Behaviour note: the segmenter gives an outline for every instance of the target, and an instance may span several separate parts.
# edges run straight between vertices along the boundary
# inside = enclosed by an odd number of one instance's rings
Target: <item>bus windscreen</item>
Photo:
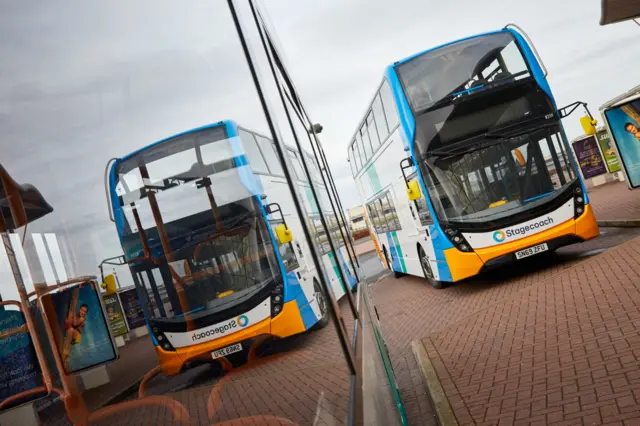
[[[132,270],[146,290],[152,306],[153,317],[182,317],[186,312],[195,319],[226,310],[264,291],[282,276],[259,199],[262,191],[258,180],[247,163],[239,138],[227,138],[215,128],[185,135],[158,144],[135,154],[116,164],[116,192],[120,201],[122,228],[122,243],[126,259],[133,263]]]

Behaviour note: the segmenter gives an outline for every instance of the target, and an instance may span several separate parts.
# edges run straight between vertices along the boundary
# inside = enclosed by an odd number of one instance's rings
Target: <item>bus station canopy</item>
[[[602,0],[600,25],[606,25],[631,19],[640,18],[640,0]]]

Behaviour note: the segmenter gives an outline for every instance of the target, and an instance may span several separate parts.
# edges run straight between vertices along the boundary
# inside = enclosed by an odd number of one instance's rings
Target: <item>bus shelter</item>
[[[0,296],[0,345],[7,350],[2,372],[5,386],[0,394],[0,423],[17,424],[10,414],[26,406],[41,424],[177,424],[186,425],[275,424],[406,424],[388,353],[359,266],[344,209],[338,195],[330,165],[331,150],[324,148],[318,134],[323,128],[312,120],[292,77],[265,9],[253,0],[202,2],[198,8],[177,6],[172,1],[145,0],[133,8],[129,4],[100,9],[71,2],[43,6],[39,13],[55,24],[38,34],[41,21],[18,18],[33,16],[30,8],[11,10],[23,24],[16,37],[29,38],[32,33],[53,41],[45,46],[25,40],[7,61],[18,67],[15,79],[5,82],[18,97],[25,92],[20,69],[29,70],[29,78],[58,89],[55,96],[46,91],[31,92],[3,112],[0,178]],[[245,310],[203,325],[203,311],[238,300],[249,301],[221,291],[201,309],[189,309],[211,292],[199,277],[228,269],[238,277],[242,262],[260,265],[291,286],[288,294],[275,284],[265,297],[273,303],[256,321]],[[167,374],[161,354],[187,355],[210,336],[262,324],[268,331],[273,317],[301,332],[280,340],[267,332],[252,339],[242,357],[232,357],[217,348]],[[136,357],[116,342],[115,319],[124,333],[127,329],[111,283],[103,276],[105,293],[98,278],[104,265],[122,266],[117,275],[125,288],[134,282],[147,325],[146,345],[136,345]],[[247,256],[207,255],[209,236],[194,235],[195,226],[217,232],[224,198],[235,200],[239,195],[229,187],[249,191],[256,215],[230,209],[226,221],[243,219],[243,234],[223,236],[224,245],[260,248]],[[242,124],[233,140],[223,137],[212,160],[205,149],[221,141],[201,133],[198,142],[170,143],[146,156],[135,154],[156,141],[194,129],[218,127],[229,119]],[[90,397],[79,376],[105,366],[119,366],[118,385],[125,391],[98,403]],[[103,170],[124,157],[135,159],[129,169],[141,172],[139,188],[126,181],[116,191],[102,190],[117,179]],[[184,246],[200,244],[205,247],[177,272],[172,261],[182,253],[171,245],[177,241]],[[191,191],[201,195],[198,205],[165,202],[171,191]],[[290,321],[280,316],[283,298],[305,310],[303,320]],[[258,182],[278,183],[291,202],[276,204]],[[323,328],[303,329],[304,322],[319,309],[329,314]],[[314,294],[316,305],[301,291],[308,271],[315,271]],[[163,160],[192,154],[194,169]],[[111,207],[124,205],[135,220],[127,221]],[[133,266],[150,266],[138,278]],[[203,215],[183,216],[188,207]],[[70,64],[69,56],[90,58]],[[167,333],[156,331],[158,322],[167,326]],[[259,228],[263,233],[255,237],[247,230]],[[131,235],[132,245],[122,244]],[[172,173],[169,179],[156,173]]]
[[[640,18],[640,3],[634,0],[602,0],[601,5],[601,12],[600,25],[606,25]]]

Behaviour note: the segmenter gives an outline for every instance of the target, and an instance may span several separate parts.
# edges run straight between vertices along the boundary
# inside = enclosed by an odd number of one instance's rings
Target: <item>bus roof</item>
[[[215,123],[209,124],[178,133],[158,141],[152,143],[136,150],[118,159],[116,163],[123,161],[139,153],[155,146],[163,143],[178,137],[186,135],[211,128],[212,128],[229,124],[235,127],[237,125],[231,120],[225,120]]]
[[[428,52],[442,48],[456,43],[464,41],[483,36],[495,34],[503,32],[510,32],[510,30],[505,28],[497,31],[493,31],[474,35],[442,44],[425,50],[395,62],[386,68],[394,68],[412,59]]]

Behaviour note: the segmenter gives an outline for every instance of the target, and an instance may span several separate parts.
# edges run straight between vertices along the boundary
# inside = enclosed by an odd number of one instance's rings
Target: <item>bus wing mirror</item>
[[[293,239],[292,234],[289,228],[284,224],[280,224],[275,227],[276,235],[280,244],[285,244],[291,242]]]
[[[580,118],[580,123],[586,135],[595,135],[597,131],[596,128],[597,120],[593,119],[590,116],[586,115]]]
[[[420,198],[421,194],[418,182],[417,180],[412,180],[407,183],[407,194],[410,201],[414,201]]]
[[[105,291],[107,295],[115,294],[117,289],[115,277],[113,274],[110,274],[104,277],[104,281],[101,286]]]

